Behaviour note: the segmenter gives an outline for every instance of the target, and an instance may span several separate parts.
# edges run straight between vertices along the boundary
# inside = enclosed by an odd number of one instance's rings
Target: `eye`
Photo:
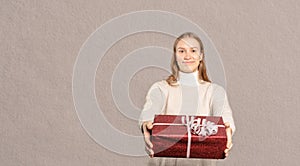
[[[184,50],[178,50],[179,53],[184,53]]]
[[[197,52],[197,50],[193,49],[192,52]]]

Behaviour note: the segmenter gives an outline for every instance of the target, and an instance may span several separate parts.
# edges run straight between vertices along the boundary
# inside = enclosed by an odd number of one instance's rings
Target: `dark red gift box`
[[[218,127],[218,132],[214,135],[207,136],[203,136],[191,133],[189,135],[187,125],[184,124],[182,118],[191,118],[191,116],[181,115],[155,115],[152,132],[151,140],[153,144],[154,157],[164,157],[187,158],[193,158],[216,159],[224,159],[225,157],[224,151],[226,147],[227,139],[224,124],[222,117],[210,116],[194,116],[193,115],[194,119],[200,118],[201,120],[206,119],[206,121],[214,122]],[[190,146],[188,145],[190,142]]]

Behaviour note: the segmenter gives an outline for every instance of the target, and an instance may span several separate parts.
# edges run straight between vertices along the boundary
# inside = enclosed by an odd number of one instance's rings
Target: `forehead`
[[[184,38],[178,41],[177,46],[176,44],[176,48],[182,47],[183,48],[190,48],[195,47],[200,48],[200,44],[199,43],[196,39],[192,38],[188,37],[190,38]]]

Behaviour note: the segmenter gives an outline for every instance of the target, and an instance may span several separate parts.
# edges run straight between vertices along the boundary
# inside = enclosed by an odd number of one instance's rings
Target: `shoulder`
[[[213,96],[222,96],[226,95],[226,91],[225,88],[215,83],[211,83],[210,88],[211,92]]]
[[[170,85],[165,81],[167,80],[160,80],[162,81],[158,81],[152,84],[151,88],[166,88]]]
[[[165,81],[167,80],[160,80],[162,81],[158,81],[154,83],[153,83],[149,90],[150,91],[157,90],[157,89],[165,93],[170,85]]]
[[[214,94],[214,93],[225,92],[225,89],[221,86],[218,84],[210,82],[205,81],[201,81],[200,84],[200,86],[204,87],[208,92]]]
[[[211,86],[214,90],[218,90],[225,91],[224,87],[221,86],[215,83],[211,83]]]

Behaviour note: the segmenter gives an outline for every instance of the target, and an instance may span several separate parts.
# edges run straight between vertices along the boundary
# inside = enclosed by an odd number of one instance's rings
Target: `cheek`
[[[183,60],[183,58],[181,56],[177,55],[176,54],[176,58],[177,62],[182,62]]]
[[[200,54],[196,53],[194,53],[193,56],[194,60],[200,60]]]

